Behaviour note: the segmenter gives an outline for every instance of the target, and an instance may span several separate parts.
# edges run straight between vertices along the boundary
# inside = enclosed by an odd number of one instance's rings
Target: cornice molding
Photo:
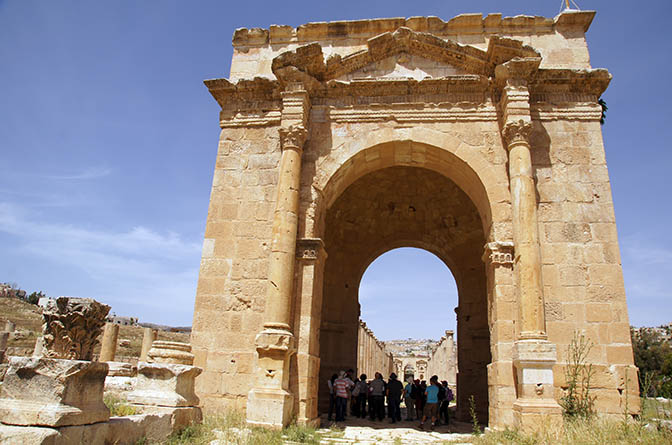
[[[430,32],[438,36],[445,36],[483,34],[491,35],[502,34],[516,34],[525,35],[531,32],[546,33],[575,29],[586,33],[595,15],[595,11],[565,11],[553,18],[524,15],[519,15],[512,17],[503,17],[501,13],[493,13],[484,17],[481,13],[459,15],[446,21],[436,16],[403,18],[385,18],[366,20],[343,21],[308,23],[295,28],[285,25],[271,25],[269,29],[259,28],[240,28],[235,30],[232,40],[233,46],[239,51],[247,48],[271,45],[303,44],[321,40],[337,40],[349,38],[367,39],[385,32],[392,32],[403,26],[417,32]]]

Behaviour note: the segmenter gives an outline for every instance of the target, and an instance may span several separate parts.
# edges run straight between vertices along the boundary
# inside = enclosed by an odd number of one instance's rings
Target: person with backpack
[[[438,411],[436,425],[440,425],[441,423],[441,408],[443,407],[446,397],[446,389],[443,385],[443,384],[438,382],[438,378],[437,376],[438,396],[437,395],[438,402],[438,406],[437,404]]]
[[[386,385],[380,373],[376,371],[374,380],[371,381],[369,385],[369,391],[371,398],[369,410],[371,420],[375,420],[376,416],[380,422],[384,419],[385,415],[384,399],[386,391]]]
[[[422,417],[424,409],[424,390],[427,388],[423,388],[421,382],[416,379],[414,383],[415,389],[414,393],[416,417],[419,421]]]
[[[430,385],[426,388],[425,393],[427,400],[425,409],[419,428],[422,429],[424,428],[424,424],[428,416],[431,418],[431,430],[434,430],[436,424],[438,412],[438,400],[439,388],[438,377],[435,375],[430,378]]]
[[[444,392],[443,399],[442,397],[439,412],[439,419],[443,418],[445,420],[445,424],[448,425],[449,423],[449,405],[451,401],[452,401],[454,397],[452,391],[448,385],[447,381],[442,381],[442,385]]]
[[[403,386],[401,382],[397,380],[397,376],[393,371],[390,375],[387,387],[387,396],[391,419],[391,423],[396,423],[397,421],[401,421],[400,404],[401,399],[403,391]]]
[[[355,417],[365,418],[366,416],[367,399],[369,390],[369,387],[366,381],[367,377],[366,374],[361,374],[361,375],[352,392],[352,395],[355,400]]]
[[[410,421],[414,420],[415,416],[415,398],[413,381],[413,377],[408,377],[407,382],[404,388],[403,394],[404,400],[406,407],[406,420]]]
[[[337,378],[333,385],[336,403],[336,422],[341,422],[345,421],[348,399],[350,390],[352,389],[353,383],[346,375],[345,371],[340,371],[338,380]]]

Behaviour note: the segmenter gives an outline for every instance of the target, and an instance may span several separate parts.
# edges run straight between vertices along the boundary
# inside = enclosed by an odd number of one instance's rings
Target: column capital
[[[319,238],[304,238],[297,240],[296,255],[297,260],[312,261],[322,260],[327,257],[327,253],[325,249],[323,240]],[[361,319],[359,323],[363,323]]]
[[[264,328],[255,338],[255,345],[258,352],[262,355],[281,354],[279,355],[289,354],[291,355],[295,350],[295,339],[292,333],[284,329],[270,328]]]
[[[484,246],[484,252],[482,259],[486,266],[507,266],[512,267],[514,258],[514,246],[513,242],[506,242],[496,241],[488,243]]]
[[[514,144],[525,143],[529,145],[529,140],[533,126],[531,121],[519,119],[518,120],[507,122],[502,129],[502,134],[509,150]]]
[[[287,149],[302,150],[307,137],[307,131],[303,125],[289,125],[291,126],[279,128],[279,130],[281,145],[283,151]]]

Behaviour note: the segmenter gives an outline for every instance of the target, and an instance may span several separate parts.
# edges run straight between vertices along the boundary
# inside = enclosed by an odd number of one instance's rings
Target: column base
[[[535,431],[546,428],[559,426],[562,422],[562,409],[555,400],[551,399],[536,400],[524,399],[520,399],[513,403],[513,415],[516,426],[523,431]]]
[[[292,394],[282,389],[273,389],[255,388],[248,393],[247,410],[246,416],[248,425],[258,426],[275,429],[282,429],[290,423],[294,398]]]
[[[523,431],[532,431],[547,428],[562,422],[562,409],[554,398],[554,389],[553,366],[556,362],[556,346],[546,340],[540,339],[527,339],[517,341],[514,346],[513,361],[517,376],[517,399],[513,405],[514,424]]]

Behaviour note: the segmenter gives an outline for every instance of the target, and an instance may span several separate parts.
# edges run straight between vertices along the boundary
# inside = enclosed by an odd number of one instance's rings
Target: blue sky
[[[218,137],[218,107],[201,82],[205,78],[228,77],[232,49],[230,42],[234,28],[361,18],[432,15],[448,19],[460,13],[473,12],[554,16],[560,9],[560,0],[499,1],[237,2],[215,1],[119,1],[115,2],[0,0],[0,281],[15,282],[28,291],[42,290],[51,295],[91,296],[112,305],[115,313],[176,325],[191,325],[195,288]],[[580,7],[599,11],[587,35],[593,67],[607,67],[615,77],[604,96],[610,108],[603,130],[616,210],[631,321],[635,326],[672,322],[668,277],[672,276],[672,236],[668,228],[670,216],[671,113],[672,94],[667,84],[672,65],[672,41],[667,30],[672,8],[670,1],[623,2],[579,0]],[[403,303],[408,297],[380,290],[426,287],[417,298],[445,295],[448,318],[453,321],[454,284],[445,266],[427,252],[391,252],[373,263],[362,284],[362,312],[379,337],[439,337],[446,328],[442,321],[424,322],[420,313],[410,323],[390,325],[380,307],[383,300],[400,304],[396,314],[407,311]]]

